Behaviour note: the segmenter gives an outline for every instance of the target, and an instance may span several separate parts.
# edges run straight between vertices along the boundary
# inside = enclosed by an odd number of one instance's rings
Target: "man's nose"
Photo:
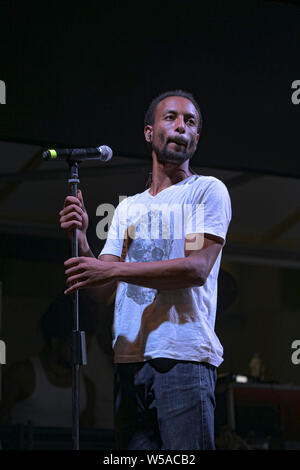
[[[176,130],[180,133],[185,133],[185,124],[184,117],[180,116],[182,117],[179,116],[176,122]]]

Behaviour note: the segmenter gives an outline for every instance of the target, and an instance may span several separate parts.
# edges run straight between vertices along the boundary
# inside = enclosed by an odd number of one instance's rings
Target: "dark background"
[[[204,128],[192,166],[199,174],[215,176],[226,183],[232,202],[233,216],[223,254],[222,269],[219,279],[219,303],[215,329],[224,349],[224,361],[218,372],[249,374],[249,364],[254,351],[260,351],[265,368],[266,384],[300,385],[299,367],[291,363],[291,343],[300,336],[299,312],[300,258],[300,185],[299,132],[300,106],[292,103],[292,82],[300,79],[300,8],[297,2],[211,0],[206,2],[186,1],[168,1],[145,4],[138,2],[34,2],[0,1],[0,79],[6,82],[6,106],[0,106],[0,277],[3,289],[3,308],[1,336],[7,344],[7,365],[37,354],[43,343],[36,327],[41,315],[65,283],[63,261],[70,256],[70,245],[58,227],[58,213],[68,190],[66,165],[60,162],[42,162],[41,151],[49,147],[110,145],[115,157],[106,165],[84,164],[80,170],[81,184],[90,218],[89,239],[96,255],[104,243],[96,238],[97,208],[102,202],[118,203],[118,196],[142,192],[151,162],[146,150],[143,134],[144,113],[152,98],[164,91],[179,88],[190,91],[199,102],[204,116]],[[103,351],[109,325],[100,326],[84,371],[97,386],[96,428],[112,428],[112,392],[113,372],[110,356]],[[289,417],[296,416],[291,404],[287,403]]]
[[[7,105],[0,108],[0,137],[52,145],[90,145],[111,144],[115,153],[139,156],[146,155],[142,131],[143,114],[151,99],[161,92],[169,89],[182,88],[191,91],[201,104],[205,122],[199,158],[203,164],[221,168],[265,171],[269,173],[300,176],[299,141],[299,108],[291,103],[291,83],[300,77],[299,50],[300,7],[290,3],[247,0],[239,1],[175,2],[153,2],[148,5],[135,1],[119,2],[30,2],[1,1],[1,79],[7,83]]]

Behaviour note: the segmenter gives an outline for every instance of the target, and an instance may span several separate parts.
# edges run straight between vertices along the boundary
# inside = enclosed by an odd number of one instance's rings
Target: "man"
[[[88,223],[81,192],[77,198],[67,197],[61,214],[61,226],[70,237],[73,227],[79,228],[80,258],[65,261],[67,281],[66,295],[78,289],[85,289],[102,300],[111,295],[117,287],[114,318],[113,339],[115,370],[115,425],[117,448],[122,449],[172,449],[179,450],[214,449],[214,418],[216,369],[222,361],[223,349],[214,332],[217,292],[217,280],[222,250],[231,216],[230,199],[225,185],[216,178],[194,175],[189,168],[189,162],[196,150],[202,126],[201,112],[193,96],[180,90],[166,92],[153,100],[145,116],[144,132],[146,141],[151,150],[153,162],[151,187],[142,193],[123,200],[116,209],[104,247],[97,260],[93,256],[85,235]],[[191,206],[193,210],[182,216],[185,208]],[[204,204],[204,227],[201,216]],[[176,232],[183,227],[180,237]],[[171,207],[172,217],[167,211]]]

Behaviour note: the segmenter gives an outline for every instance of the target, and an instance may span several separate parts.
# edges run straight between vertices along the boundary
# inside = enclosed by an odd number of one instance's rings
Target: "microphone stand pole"
[[[79,426],[80,404],[80,365],[87,365],[86,353],[85,332],[79,330],[79,293],[77,289],[73,295],[73,319],[72,342],[72,434],[73,450],[79,450]],[[69,160],[69,179],[68,181],[71,195],[77,198],[77,185],[80,181],[78,172],[79,162]],[[72,257],[78,257],[78,235],[76,227],[73,231],[72,246]]]

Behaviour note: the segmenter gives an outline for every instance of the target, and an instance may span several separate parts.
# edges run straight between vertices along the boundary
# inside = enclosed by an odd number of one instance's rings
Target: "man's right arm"
[[[79,189],[77,198],[72,196],[67,196],[65,200],[63,209],[59,212],[60,218],[60,225],[70,240],[72,240],[73,231],[76,227],[78,236],[78,255],[84,257],[95,257],[89,246],[86,234],[88,226],[88,215],[84,205],[82,194]],[[113,294],[117,287],[117,281],[111,281],[104,285],[92,288],[86,288],[85,291],[95,302],[104,302]],[[104,254],[100,256],[100,261],[112,261],[117,262],[121,261],[120,257],[110,254]]]

